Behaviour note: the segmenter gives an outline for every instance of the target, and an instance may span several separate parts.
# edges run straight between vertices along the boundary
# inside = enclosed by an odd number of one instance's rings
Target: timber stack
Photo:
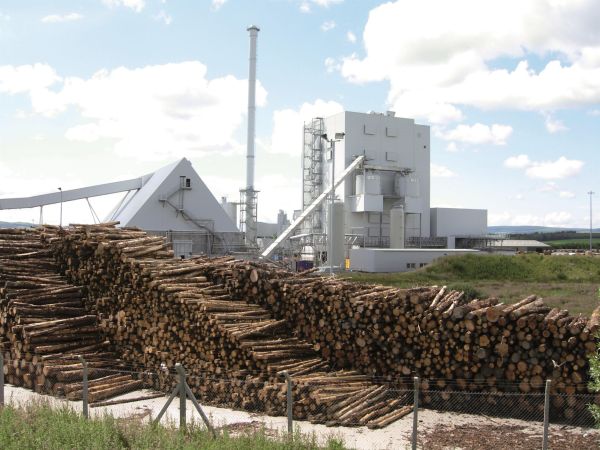
[[[163,237],[149,236],[138,230],[116,229],[112,226],[72,226],[62,235],[47,238],[61,270],[73,283],[87,286],[87,309],[100,317],[100,325],[123,359],[136,370],[153,370],[155,374],[144,379],[157,389],[170,391],[175,380],[170,370],[178,361],[185,367],[190,388],[204,402],[279,415],[284,414],[286,402],[285,372],[294,378],[295,418],[334,425],[362,424],[374,428],[385,426],[410,412],[410,395],[402,395],[386,386],[374,383],[368,376],[352,369],[334,371],[309,342],[294,336],[285,320],[274,319],[271,312],[263,306],[232,297],[227,287],[215,279],[215,273],[226,275],[232,273],[231,266],[240,262],[230,257],[207,259],[201,258],[186,260],[173,259],[173,254]]]
[[[65,277],[59,275],[50,250],[40,240],[41,233],[57,233],[56,229],[46,228],[42,230],[0,230],[0,336],[5,364],[3,368],[6,381],[11,384],[26,387],[41,393],[64,396],[72,400],[81,399],[82,392],[83,368],[77,356],[83,356],[88,363],[89,401],[93,403],[142,387],[142,382],[119,372],[119,365],[116,357],[97,322],[97,316],[88,313],[84,307],[81,287],[68,284]]]
[[[600,306],[595,309],[590,318],[570,315],[567,310],[548,307],[543,300],[533,295],[511,305],[500,303],[496,298],[467,300],[463,293],[436,287],[402,289],[356,283],[309,274],[303,277],[272,269],[262,264],[237,262],[226,282],[232,295],[269,308],[277,319],[285,320],[301,336],[308,340],[332,366],[340,368],[350,367],[383,380],[408,387],[410,382],[409,375],[419,375],[423,392],[423,402],[439,404],[451,398],[450,392],[463,391],[498,393],[542,393],[547,379],[552,380],[551,391],[556,414],[570,420],[581,414],[587,414],[586,403],[590,401],[600,402],[600,398],[588,395],[588,355],[596,351],[595,337],[600,329]],[[534,406],[523,405],[524,413],[541,412],[540,402]],[[488,402],[498,402],[496,395],[489,395]],[[578,401],[574,400],[573,394],[582,394]]]
[[[600,308],[590,318],[570,315],[566,310],[550,309],[542,300],[532,295],[513,305],[504,305],[496,299],[467,300],[463,293],[436,286],[406,289],[355,283],[312,273],[292,273],[267,263],[248,262],[229,257],[176,260],[165,239],[134,229],[115,228],[113,223],[93,226],[72,226],[59,232],[41,230],[22,260],[47,264],[47,279],[58,278],[55,269],[74,286],[84,286],[83,307],[87,315],[94,316],[111,349],[134,371],[148,371],[142,381],[166,392],[175,382],[171,370],[177,361],[185,366],[192,391],[204,402],[282,415],[285,408],[285,371],[294,378],[294,417],[328,424],[384,426],[410,412],[412,376],[420,376],[423,403],[443,409],[458,409],[470,401],[469,392],[483,392],[481,412],[491,413],[503,407],[525,417],[542,412],[540,402],[521,400],[516,408],[513,396],[497,396],[503,393],[542,393],[546,379],[551,379],[555,416],[572,420],[587,410],[585,404],[594,400],[587,389],[587,355],[596,350],[594,338],[600,327]]]

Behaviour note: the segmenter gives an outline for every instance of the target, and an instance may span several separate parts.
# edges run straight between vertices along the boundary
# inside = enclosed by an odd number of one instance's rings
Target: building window
[[[422,268],[426,266],[428,264],[426,263],[420,263],[419,267]]]
[[[416,267],[416,263],[408,263],[406,264],[407,268],[408,269],[415,269]]]

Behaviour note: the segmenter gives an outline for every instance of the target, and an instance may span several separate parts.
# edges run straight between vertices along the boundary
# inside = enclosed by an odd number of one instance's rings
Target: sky
[[[431,127],[431,205],[488,209],[489,225],[589,226],[589,190],[600,192],[600,5],[599,0],[433,0],[384,2],[371,0],[57,0],[0,0],[0,197],[25,196],[142,176],[186,156],[216,197],[237,200],[245,177],[245,162],[249,24],[259,25],[258,54],[256,181],[259,220],[274,221],[279,208],[290,214],[300,207],[302,127],[303,121],[341,111],[392,111]],[[64,223],[93,222],[90,207],[85,200],[64,204]],[[0,221],[39,222],[39,209],[0,211]],[[89,200],[96,213],[103,218],[122,196],[118,194]],[[59,223],[59,206],[44,207],[44,222]],[[600,223],[600,201],[593,220]]]

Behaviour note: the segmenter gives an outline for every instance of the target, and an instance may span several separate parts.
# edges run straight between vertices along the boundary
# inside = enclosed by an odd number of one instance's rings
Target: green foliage
[[[184,434],[172,426],[154,426],[135,419],[118,419],[108,416],[87,420],[70,408],[51,409],[46,403],[36,403],[17,408],[7,406],[0,410],[0,448],[4,450],[39,449],[105,449],[109,450],[126,449],[191,449],[214,450],[218,449],[237,450],[309,450],[316,449],[342,450],[346,447],[338,440],[330,440],[320,447],[315,436],[307,436],[296,433],[293,442],[284,436],[268,436],[265,430],[247,432],[234,437],[223,431],[216,440],[199,424],[190,424]]]
[[[597,348],[596,353],[592,354],[589,358],[589,372],[590,380],[589,387],[591,391],[596,392],[600,392],[600,334],[599,332],[596,336]],[[589,409],[593,416],[597,426],[600,428],[600,406],[592,404],[590,404]],[[597,295],[600,300],[600,290],[599,288]]]

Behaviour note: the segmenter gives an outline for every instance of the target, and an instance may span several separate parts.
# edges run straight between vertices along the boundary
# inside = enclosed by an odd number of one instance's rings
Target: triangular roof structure
[[[196,231],[209,230],[215,232],[239,232],[235,224],[218,202],[193,168],[189,160],[182,158],[181,160],[166,166],[149,175],[142,177],[142,187],[134,193],[127,196],[110,216],[109,220],[119,221],[122,227],[134,226],[150,231]]]

